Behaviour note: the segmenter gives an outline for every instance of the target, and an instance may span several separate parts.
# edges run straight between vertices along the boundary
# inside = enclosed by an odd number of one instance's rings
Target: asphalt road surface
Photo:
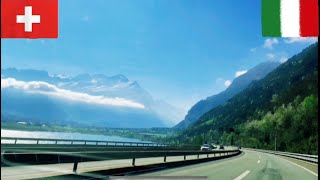
[[[318,179],[318,174],[317,165],[312,165],[308,163],[300,162],[279,156],[258,152],[245,150],[243,154],[236,157],[189,166],[167,170],[146,174],[141,175],[144,176],[166,176],[170,177],[175,176],[197,176],[201,177],[206,176],[208,180],[279,180],[314,180]],[[186,177],[176,178],[177,179],[186,179]],[[194,178],[195,180],[198,178]]]
[[[11,180],[27,179],[40,178],[55,176],[65,175],[69,174],[73,174],[73,163],[62,163],[60,164],[56,164],[34,165],[16,166],[12,167],[1,167],[1,179],[6,180],[6,179]],[[77,171],[79,173],[88,173],[93,171],[104,170],[119,168],[128,167],[132,167],[132,159],[119,159],[117,160],[95,161],[83,162],[79,163]],[[153,158],[139,158],[135,161],[136,166],[150,165],[152,164],[163,163],[164,159],[163,157],[155,157]],[[167,157],[166,162],[175,162],[184,160],[184,156],[175,156],[171,157]],[[196,155],[187,156],[187,160],[198,159]],[[208,155],[200,155],[199,158],[206,158]]]
[[[158,178],[149,178],[146,176],[162,176],[162,180],[166,180],[168,176],[172,177],[167,179],[186,179],[195,180],[199,178],[188,178],[185,176],[201,176],[200,179],[217,180],[288,180],[309,180],[318,179],[318,174],[317,165],[312,164],[275,155],[252,151],[244,150],[244,153],[238,156],[204,163],[150,173],[139,175],[145,177],[139,179],[160,179]],[[1,179],[27,179],[44,177],[67,174],[72,174],[73,163],[68,163],[64,164],[38,165],[30,166],[8,167],[1,167]],[[132,160],[113,160],[111,161],[88,162],[80,163],[79,162],[78,171],[83,173],[95,170],[102,170],[111,169],[119,167],[127,167],[131,166]],[[145,158],[136,160],[136,165],[145,165],[163,162],[163,158]],[[167,162],[179,161],[183,160],[183,157],[171,157],[167,159]],[[186,159],[196,159],[198,156],[190,156]],[[126,178],[122,176],[120,179],[125,180]],[[204,156],[199,158],[206,158]],[[182,177],[177,177],[175,176],[184,176]]]

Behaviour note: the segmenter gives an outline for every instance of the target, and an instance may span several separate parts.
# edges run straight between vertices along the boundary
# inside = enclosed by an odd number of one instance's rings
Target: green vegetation
[[[318,124],[317,120],[318,106],[318,43],[315,43],[290,59],[270,73],[263,79],[252,83],[244,90],[224,104],[214,108],[205,114],[196,122],[184,131],[170,138],[169,142],[176,143],[190,143],[195,145],[199,145],[207,141],[215,143],[228,144],[233,144],[249,147],[253,147],[265,149],[274,149],[275,139],[275,134],[277,137],[277,150],[304,153],[318,154],[318,131],[317,133]]]
[[[317,132],[318,124],[318,97],[315,95],[311,95],[302,99],[301,96],[297,96],[293,102],[286,105],[282,105],[275,108],[273,112],[270,111],[264,114],[261,118],[255,119],[251,119],[243,123],[236,126],[235,130],[224,131],[222,135],[216,134],[216,137],[221,135],[220,143],[263,149],[274,149],[277,145],[277,150],[281,151],[296,152],[311,154],[318,154],[318,130]],[[214,136],[211,129],[205,136],[207,140],[215,142]],[[196,142],[191,141],[192,143],[201,144],[203,140]],[[198,139],[197,137],[192,139]]]
[[[252,120],[242,124],[238,127],[239,133],[227,133],[227,138],[233,137],[237,140],[237,145],[244,144],[248,147],[251,147],[263,149],[274,149],[276,140],[277,145],[277,150],[293,152],[301,152],[309,154],[317,154],[318,150],[317,141],[318,143],[318,134],[317,130],[318,124],[318,97],[313,95],[306,97],[302,102],[300,96],[296,97],[293,103],[289,103],[287,106],[282,105],[275,110],[274,113],[270,112],[266,113],[261,119]]]

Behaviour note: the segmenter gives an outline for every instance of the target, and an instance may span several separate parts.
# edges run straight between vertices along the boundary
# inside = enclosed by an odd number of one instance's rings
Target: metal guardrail
[[[276,151],[279,153],[289,154],[295,156],[299,156],[311,158],[315,158],[318,159],[318,155],[312,155],[306,154],[292,153],[288,152]]]
[[[245,148],[245,149],[257,151],[262,152],[278,155],[289,157],[305,161],[314,163],[318,164],[318,156],[316,155],[303,154],[287,152],[278,151],[264,150],[259,149]]]
[[[90,140],[82,140],[62,139],[57,139],[37,138],[25,138],[7,137],[1,137],[1,144],[42,144],[42,145],[47,144],[58,144],[64,141],[63,145],[69,144],[70,145],[85,145],[114,146],[132,146],[139,147],[143,146],[162,147],[166,147],[169,145],[155,143],[139,142],[130,142],[110,141]],[[8,143],[2,142],[4,141],[11,141]],[[24,141],[24,143],[21,143],[21,141]]]
[[[28,156],[30,161],[31,155],[33,161],[41,161],[41,158],[49,156],[55,157],[58,163],[62,163],[63,158],[69,158],[69,163],[74,163],[73,170],[75,172],[77,171],[78,163],[82,162],[98,160],[110,160],[110,157],[115,156],[113,157],[122,156],[126,156],[125,159],[132,159],[132,166],[135,166],[136,159],[143,158],[156,157],[160,158],[163,157],[163,163],[166,163],[168,157],[175,157],[182,156],[184,157],[182,161],[188,160],[187,156],[192,156],[197,155],[198,160],[200,155],[206,155],[205,159],[206,158],[223,158],[233,156],[242,152],[238,149],[236,150],[225,150],[203,151],[188,151],[190,150],[183,151],[179,150],[167,151],[127,151],[123,152],[115,151],[97,151],[89,152],[91,151],[77,152],[1,152],[1,162],[8,165],[13,166],[17,163],[22,163],[19,160],[19,156]],[[15,161],[11,161],[8,159],[15,159]]]
[[[113,141],[90,140],[74,139],[76,140],[70,139],[60,139],[38,138],[30,138],[10,137],[1,137],[1,145],[12,148],[17,147],[23,145],[30,145],[30,147],[35,147],[38,145],[47,145],[47,147],[59,146],[64,145],[64,146],[68,145],[69,147],[73,147],[73,145],[83,145],[87,147],[134,147],[141,148],[139,147],[150,148],[157,148],[174,149],[197,150],[201,147],[199,146],[189,145],[183,144],[173,145],[151,142],[135,142]]]

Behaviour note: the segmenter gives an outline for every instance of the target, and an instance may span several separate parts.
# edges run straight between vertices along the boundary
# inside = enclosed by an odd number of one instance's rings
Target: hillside
[[[244,90],[232,98],[225,104],[214,108],[205,114],[193,125],[181,133],[178,137],[179,141],[190,143],[199,144],[205,141],[217,141],[229,144],[235,143],[250,147],[271,148],[274,142],[271,140],[276,134],[278,138],[279,150],[288,150],[306,153],[317,153],[318,134],[317,129],[318,124],[317,120],[318,96],[318,43],[315,43],[291,58],[261,80],[253,82]]]
[[[251,82],[255,80],[259,80],[266,76],[266,75],[277,67],[278,67],[280,63],[271,61],[268,62],[265,62],[258,65],[249,70],[248,71],[248,72],[234,79],[231,85],[224,91],[218,94],[209,97],[196,103],[188,112],[183,121],[182,121],[174,127],[176,128],[183,129],[188,127],[191,124],[195,122],[204,114],[213,108],[224,103],[235,95],[240,92],[248,86]]]

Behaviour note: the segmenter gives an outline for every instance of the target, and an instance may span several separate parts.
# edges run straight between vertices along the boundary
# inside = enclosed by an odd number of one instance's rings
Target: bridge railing
[[[245,148],[245,149],[257,151],[273,154],[279,155],[287,157],[289,157],[305,161],[308,161],[309,162],[318,164],[318,155],[314,155],[304,154],[295,153],[279,151],[263,150],[259,149]]]
[[[67,145],[65,144],[74,145],[89,145],[110,146],[133,146],[138,147],[142,146],[163,147],[167,147],[168,145],[156,143],[148,142],[129,142],[111,141],[91,140],[83,140],[63,139],[58,139],[38,138],[28,138],[8,137],[1,137],[1,144],[52,144],[60,144]]]

